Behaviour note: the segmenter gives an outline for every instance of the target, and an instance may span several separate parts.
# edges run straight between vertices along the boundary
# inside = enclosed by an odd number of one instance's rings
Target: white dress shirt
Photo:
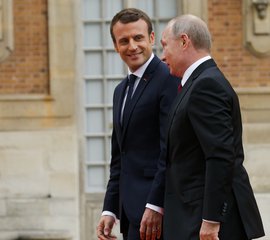
[[[206,61],[212,58],[210,57],[212,56],[207,55],[209,56],[206,56],[200,59],[195,62],[190,66],[189,67],[184,73],[181,81],[182,86],[184,86],[184,85],[187,81],[188,79],[196,68],[201,64]]]

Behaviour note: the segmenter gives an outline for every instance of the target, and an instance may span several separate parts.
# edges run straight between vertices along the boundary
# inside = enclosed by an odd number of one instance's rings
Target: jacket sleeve
[[[204,154],[205,166],[205,186],[203,208],[203,219],[222,222],[225,218],[225,213],[230,201],[229,197],[232,196],[232,182],[235,157],[232,116],[233,101],[225,86],[220,84],[219,82],[209,78],[198,82],[194,87],[187,107],[189,118]]]
[[[119,208],[120,204],[119,191],[119,185],[120,177],[121,165],[120,150],[116,134],[115,127],[115,122],[113,125],[112,139],[111,142],[111,156],[110,171],[110,175],[105,195],[103,207],[103,211],[109,211],[115,214],[118,219],[119,217]],[[114,98],[113,102],[115,107],[116,98],[116,94],[114,92]]]
[[[160,91],[159,113],[160,145],[160,153],[158,161],[158,169],[155,175],[151,189],[148,196],[147,203],[149,203],[159,207],[163,207],[164,203],[165,180],[166,160],[166,149],[165,136],[167,127],[167,123],[169,111],[174,100],[177,94],[177,86],[179,79],[170,75],[166,78],[161,86]]]

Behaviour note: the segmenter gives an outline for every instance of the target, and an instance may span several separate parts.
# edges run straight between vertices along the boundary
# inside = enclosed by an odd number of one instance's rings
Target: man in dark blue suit
[[[120,217],[120,227],[125,239],[131,240],[148,239],[161,239],[164,194],[165,148],[164,135],[168,111],[177,93],[177,79],[171,76],[167,67],[152,51],[154,43],[154,34],[151,21],[145,13],[137,9],[123,9],[113,17],[111,24],[111,34],[116,50],[127,65],[129,75],[116,87],[113,98],[113,126],[110,176],[104,201],[103,213],[97,228],[97,235],[99,239],[114,239],[111,232],[116,219]]]
[[[164,240],[245,240],[257,238],[264,235],[263,225],[249,180],[248,175],[243,165],[244,157],[242,138],[242,127],[240,107],[237,95],[210,55],[211,37],[206,24],[199,18],[192,15],[183,15],[170,21],[162,34],[163,55],[164,61],[168,64],[171,74],[181,77],[183,86],[172,107],[169,117],[167,139],[167,156],[166,183],[164,210]]]

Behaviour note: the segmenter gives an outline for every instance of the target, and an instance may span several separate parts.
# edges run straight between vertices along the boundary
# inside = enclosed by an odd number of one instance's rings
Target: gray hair
[[[188,15],[183,15],[175,18],[170,21],[169,26],[171,26],[174,37],[177,38],[183,33],[187,35],[191,41],[195,49],[200,50],[206,50],[210,53],[211,45],[211,35],[205,22],[201,19],[200,18],[193,15],[187,14]]]

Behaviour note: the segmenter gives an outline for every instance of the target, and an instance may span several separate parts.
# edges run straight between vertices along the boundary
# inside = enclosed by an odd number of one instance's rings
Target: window
[[[152,19],[156,36],[156,44],[154,50],[158,56],[161,52],[160,40],[162,30],[170,19],[178,14],[177,0],[132,0],[83,0],[82,10],[83,38],[83,71],[84,97],[83,101],[84,107],[84,148],[86,192],[102,192],[105,190],[109,176],[110,152],[110,146],[112,126],[112,98],[114,89],[119,82],[124,78],[127,72],[126,66],[114,50],[109,30],[110,21],[115,14],[122,9],[128,7],[135,7],[144,10]]]

